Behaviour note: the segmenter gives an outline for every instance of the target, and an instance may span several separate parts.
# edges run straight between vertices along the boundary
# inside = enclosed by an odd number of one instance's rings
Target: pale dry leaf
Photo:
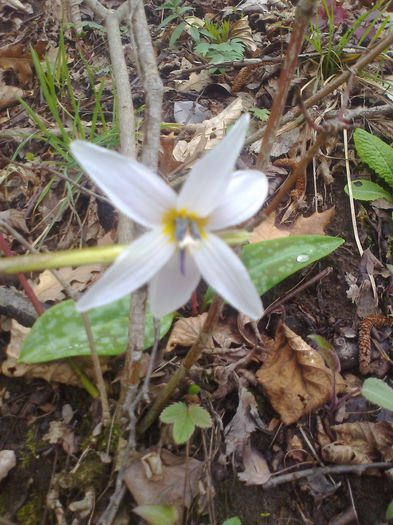
[[[50,382],[57,382],[76,386],[80,386],[80,380],[67,361],[57,361],[46,364],[33,365],[21,363],[18,360],[22,343],[30,328],[26,328],[12,319],[11,328],[10,342],[6,350],[7,358],[2,362],[1,371],[6,376],[15,378],[19,377],[34,378],[40,378]],[[79,358],[77,361],[83,364],[83,372],[94,380],[95,376],[90,358]],[[101,365],[104,372],[109,367],[101,360]]]
[[[203,126],[201,130],[197,132],[190,142],[183,141],[179,141],[173,150],[173,155],[176,160],[180,162],[185,162],[192,158],[194,158],[201,143],[205,142],[204,149],[208,150],[212,149],[215,145],[223,139],[227,130],[235,121],[239,119],[244,108],[244,103],[243,98],[238,97],[226,108],[216,116],[203,122]]]
[[[212,83],[212,79],[208,71],[209,70],[203,70],[199,72],[192,72],[188,80],[175,80],[174,83],[176,87],[177,91],[182,92],[195,91],[199,93],[208,86],[208,85]]]
[[[102,265],[95,265],[81,266],[75,269],[69,268],[63,268],[57,271],[57,273],[61,279],[71,287],[74,291],[79,292],[83,291],[92,280],[93,280],[94,276],[102,271]],[[59,301],[67,297],[63,286],[52,273],[50,270],[46,270],[41,274],[39,275],[37,283],[33,285],[33,290],[41,302],[52,301]]]
[[[316,212],[308,217],[300,216],[293,224],[288,227],[282,226],[278,228],[275,224],[276,219],[275,214],[271,214],[268,218],[257,226],[253,231],[250,242],[253,243],[284,237],[298,235],[325,235],[325,228],[326,228],[335,214],[335,208],[333,207],[320,213]]]
[[[25,91],[18,87],[10,85],[6,85],[3,81],[0,75],[0,110],[7,108],[17,103],[18,103],[18,99],[25,97]]]
[[[165,449],[161,449],[160,454],[155,450],[146,451],[149,453],[154,452],[159,455],[160,465],[160,476],[151,477],[147,476],[145,467],[141,459],[135,460],[126,471],[124,475],[124,482],[138,505],[147,505],[151,504],[162,505],[174,505],[178,508],[180,518],[185,507],[189,508],[194,498],[198,492],[198,483],[202,475],[203,463],[191,457],[187,459],[177,457]]]
[[[72,430],[64,421],[51,421],[49,425],[49,429],[47,433],[43,436],[43,440],[47,441],[51,444],[60,444],[68,455],[71,455],[75,453],[77,449],[74,432]]]
[[[299,142],[300,135],[302,130],[298,127],[291,129],[281,132],[283,133],[278,133],[276,141],[274,142],[271,154],[271,158],[277,158],[288,153],[288,152],[293,146]],[[250,145],[249,149],[253,153],[258,154],[261,147],[261,140],[258,140]]]
[[[278,413],[285,424],[290,424],[296,422],[303,416],[320,407],[331,399],[332,393],[332,371],[326,366],[322,356],[285,325],[281,324],[277,330],[274,345],[274,351],[269,354],[266,361],[255,375],[268,397],[273,407]],[[345,388],[345,383],[340,374],[336,373],[336,392],[340,394]]]
[[[381,459],[384,461],[389,462],[393,460],[393,424],[386,421],[376,423],[370,422],[357,422],[340,424],[331,427],[334,431],[336,435],[336,441],[332,443],[326,444],[322,447],[322,455],[325,460],[333,463],[342,464],[363,464],[375,462]]]
[[[4,479],[8,474],[10,470],[16,466],[16,456],[14,451],[12,450],[1,450],[0,453],[0,481]]]
[[[34,13],[31,5],[27,3],[27,4],[22,3],[20,0],[1,0],[0,3],[0,10],[4,8],[6,6],[16,10],[23,11],[26,13],[30,14]]]
[[[267,462],[261,453],[254,448],[249,444],[245,447],[243,459],[244,471],[238,474],[239,480],[245,482],[246,486],[255,485],[262,485],[268,481],[271,475]]]

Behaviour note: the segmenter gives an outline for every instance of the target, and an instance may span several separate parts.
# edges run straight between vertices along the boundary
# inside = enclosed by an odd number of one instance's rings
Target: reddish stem
[[[195,290],[192,294],[191,298],[191,302],[192,314],[194,316],[198,315],[198,301],[196,292]]]
[[[43,314],[45,310],[42,304],[37,297],[35,293],[31,287],[27,279],[23,273],[18,273],[17,275],[20,283],[36,311],[39,316]],[[0,232],[0,248],[4,253],[7,257],[11,257],[14,255],[9,246],[9,245],[3,235]]]

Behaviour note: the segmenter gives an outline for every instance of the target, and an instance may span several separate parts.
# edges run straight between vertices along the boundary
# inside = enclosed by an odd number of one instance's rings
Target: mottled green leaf
[[[75,302],[70,299],[52,307],[39,317],[26,337],[23,342],[19,361],[30,364],[77,356],[86,356],[90,354],[87,338],[81,316],[75,308]],[[120,354],[125,351],[128,338],[128,316],[131,297],[127,296],[122,299],[102,307],[93,309],[88,313],[91,324],[98,355],[103,356],[112,356]],[[153,315],[149,311],[146,316],[145,337],[145,348],[149,348],[154,342]],[[169,331],[173,318],[173,313],[161,319],[160,328],[160,336],[162,337]]]
[[[368,165],[373,170],[393,189],[393,148],[379,138],[361,129],[356,129],[354,133],[354,139],[356,150],[362,161]]]
[[[375,378],[369,378],[364,381],[362,388],[361,394],[369,401],[377,405],[389,410],[393,411],[393,389],[383,381],[379,379]]]
[[[178,513],[176,508],[172,505],[144,505],[135,507],[133,511],[141,517],[148,523],[151,525],[173,525],[177,522],[178,518]]]
[[[368,180],[361,179],[353,181],[351,185],[354,199],[368,201],[372,201],[380,199],[384,199],[390,202],[393,202],[393,195],[383,189],[380,185]],[[345,193],[349,194],[347,184],[344,189]]]
[[[328,236],[314,235],[309,235],[305,236],[293,236],[264,241],[258,243],[246,245],[243,250],[242,259],[249,272],[252,279],[260,295],[262,295],[289,276],[301,269],[322,258],[329,254],[337,248],[344,242],[343,239]]]

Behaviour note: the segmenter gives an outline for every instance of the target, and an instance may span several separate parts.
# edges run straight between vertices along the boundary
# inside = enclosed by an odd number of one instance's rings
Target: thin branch
[[[316,3],[316,0],[300,0],[296,6],[294,25],[288,46],[284,63],[282,67],[278,85],[278,90],[274,98],[272,107],[267,125],[263,137],[256,165],[256,168],[263,171],[268,163],[285,105],[291,82],[293,78],[298,61],[298,57],[300,53],[303,43],[305,30],[313,14]]]

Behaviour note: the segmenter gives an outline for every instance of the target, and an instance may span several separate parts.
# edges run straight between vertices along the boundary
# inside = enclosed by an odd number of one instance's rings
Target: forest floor
[[[358,73],[309,107],[313,127],[303,118],[292,119],[280,129],[266,170],[271,198],[307,152],[323,124],[340,122],[340,110],[348,112],[348,128],[329,135],[284,200],[252,232],[250,244],[307,235],[345,240],[335,251],[305,262],[286,279],[270,278],[275,282],[262,297],[266,313],[256,326],[227,305],[204,353],[172,400],[198,403],[209,411],[214,426],[196,431],[186,445],[176,445],[165,425],[157,423],[138,442],[134,459],[126,475],[127,490],[114,523],[140,523],[132,510],[136,504],[174,504],[184,523],[220,525],[232,517],[228,525],[302,524],[331,525],[388,523],[385,513],[393,494],[389,464],[393,459],[393,419],[390,411],[369,403],[359,392],[365,377],[376,377],[392,383],[392,339],[393,252],[392,201],[380,195],[368,200],[352,200],[346,192],[348,177],[376,182],[388,193],[390,187],[362,162],[352,138],[356,127],[393,144],[393,57],[387,50]],[[98,191],[71,159],[66,138],[85,137],[112,150],[119,147],[115,92],[104,23],[85,3],[54,0],[4,0],[0,2],[0,250],[12,249],[13,255],[111,244],[116,241],[117,210],[91,191]],[[114,423],[109,434],[102,430],[100,403],[85,391],[67,358],[34,365],[18,361],[21,345],[37,316],[16,275],[0,275],[0,480],[0,524],[40,525],[97,523],[114,491],[119,441],[127,439],[126,430]],[[266,124],[275,95],[296,6],[288,0],[223,0],[188,2],[150,0],[143,2],[164,87],[159,174],[172,183],[246,111],[252,116],[249,137]],[[392,29],[389,2],[329,0],[320,2],[305,39],[283,116],[314,93],[350,67]],[[198,335],[206,318],[205,285],[199,285],[193,303],[185,306],[169,321],[160,342],[149,389],[152,400],[167,382]],[[131,85],[139,147],[144,131],[144,93],[125,24],[121,32]],[[48,270],[25,273],[44,310],[66,299],[67,291]],[[76,293],[83,292],[97,278],[103,267],[93,264],[58,270],[63,281]],[[102,358],[111,410],[119,397],[123,356]],[[238,169],[255,167],[260,142],[250,139],[239,159]],[[159,460],[161,472],[153,482],[145,477],[148,462],[152,470]],[[75,359],[88,376],[92,367],[87,357]],[[117,9],[122,0],[105,0],[105,7]],[[225,64],[212,69],[208,64],[215,60]],[[325,338],[311,341],[311,333]]]

